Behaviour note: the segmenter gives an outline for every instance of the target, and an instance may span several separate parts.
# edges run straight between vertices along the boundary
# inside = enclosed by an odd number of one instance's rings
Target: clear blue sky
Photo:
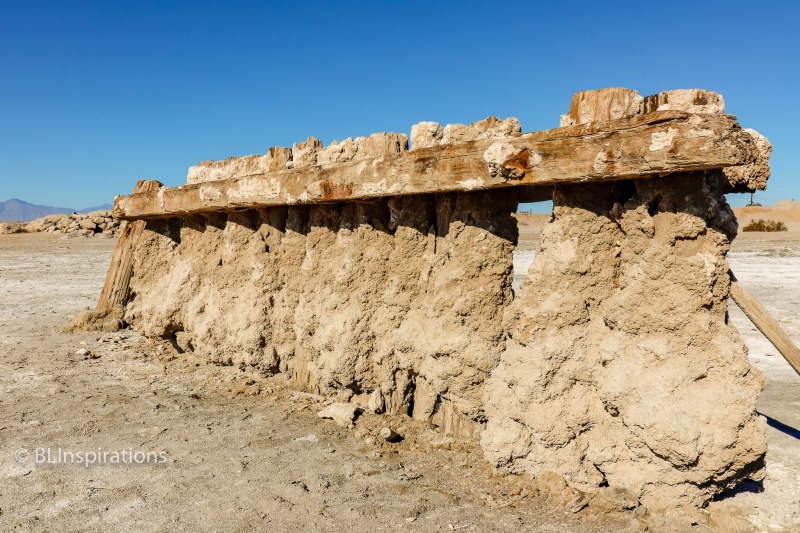
[[[774,146],[769,191],[755,195],[763,203],[800,196],[800,126],[800,6],[790,2],[316,2],[67,2],[5,1],[0,8],[0,201],[14,197],[35,203],[78,208],[110,202],[116,194],[129,193],[137,179],[157,179],[171,186],[184,183],[187,168],[201,160],[265,152],[269,146],[288,146],[313,134],[325,142],[380,131],[408,132],[412,124],[424,120],[452,123],[472,122],[490,115],[518,117],[525,131],[556,127],[574,91],[611,86],[630,87],[645,95],[673,88],[704,88],[722,93],[728,111],[769,138]],[[748,199],[740,195],[731,199],[735,205]]]

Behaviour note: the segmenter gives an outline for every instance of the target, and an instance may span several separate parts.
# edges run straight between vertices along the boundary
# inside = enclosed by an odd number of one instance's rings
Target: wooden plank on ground
[[[97,304],[97,309],[102,310],[125,305],[129,296],[130,281],[133,273],[133,252],[137,242],[147,223],[142,220],[126,222],[119,236],[103,288]],[[163,184],[154,180],[139,180],[134,189],[134,194],[140,194],[158,190]]]
[[[197,213],[282,205],[319,203],[403,195],[476,190],[515,186],[551,186],[555,184],[627,179],[728,167],[754,161],[756,154],[752,140],[731,115],[696,115],[678,111],[661,111],[618,120],[582,124],[499,139],[491,139],[425,148],[378,157],[325,166],[311,166],[257,175],[183,186],[119,197],[115,201],[114,216],[124,219],[162,218]]]
[[[800,374],[800,351],[788,335],[779,324],[750,292],[738,282],[732,272],[730,272],[731,282],[730,295],[745,314],[774,346],[798,374]]]

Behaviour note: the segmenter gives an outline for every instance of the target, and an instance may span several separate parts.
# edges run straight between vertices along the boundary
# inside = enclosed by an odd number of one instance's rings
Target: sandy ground
[[[71,315],[96,302],[115,241],[102,239],[57,239],[47,234],[0,235],[0,531],[287,531],[568,531],[711,531],[707,516],[716,516],[717,531],[733,531],[724,517],[743,517],[762,531],[800,531],[800,408],[800,379],[736,308],[730,314],[751,349],[751,360],[767,375],[768,387],[758,409],[770,420],[768,476],[762,485],[751,484],[711,505],[698,522],[695,515],[649,516],[640,512],[600,514],[588,508],[576,513],[560,500],[540,494],[527,480],[494,477],[475,444],[448,440],[431,429],[406,419],[363,415],[352,430],[314,416],[321,406],[317,397],[288,391],[281,376],[265,379],[237,368],[206,365],[174,352],[170,346],[147,342],[131,330],[112,334],[61,334],[57,328]],[[800,295],[800,231],[777,234],[746,234],[736,242],[729,261],[740,280],[764,303],[796,340],[800,341],[800,324],[796,312]],[[538,223],[521,227],[520,247],[515,257],[516,286],[527,270],[538,241]],[[40,460],[57,461],[59,447],[63,452],[96,452],[107,464],[46,464]],[[390,425],[407,437],[402,443],[390,445],[375,436],[382,425]],[[134,452],[151,453],[151,462],[136,463],[129,458]],[[75,355],[81,348],[92,352],[91,356]],[[121,464],[112,464],[115,451]]]
[[[741,228],[745,227],[750,222],[758,219],[778,221],[783,222],[791,232],[800,230],[800,202],[796,202],[789,200],[783,200],[771,206],[757,206],[737,208],[733,209]]]
[[[759,529],[766,531],[780,531],[784,528],[800,532],[800,378],[771,344],[753,325],[733,302],[729,309],[730,320],[739,330],[749,349],[749,358],[767,377],[767,386],[758,405],[759,412],[766,417],[769,426],[767,464],[767,476],[762,487],[744,487],[731,501],[749,514]],[[800,342],[800,230],[775,233],[741,233],[734,242],[728,258],[731,269],[743,285],[749,289],[778,321],[796,343]]]

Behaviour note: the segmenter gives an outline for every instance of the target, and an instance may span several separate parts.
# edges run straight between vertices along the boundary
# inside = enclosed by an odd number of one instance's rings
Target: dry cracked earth
[[[750,348],[750,358],[767,376],[767,388],[758,408],[770,423],[767,479],[760,485],[746,485],[700,511],[680,510],[664,515],[585,504],[585,498],[561,486],[494,476],[476,445],[443,437],[433,429],[404,418],[363,414],[352,429],[315,417],[325,402],[319,397],[288,390],[281,375],[266,378],[239,368],[207,365],[174,351],[171,345],[148,342],[135,332],[64,334],[58,328],[72,315],[96,302],[115,243],[114,239],[60,239],[48,234],[0,235],[0,531],[512,531],[565,532],[646,531],[799,531],[800,517],[800,378],[733,305],[730,315]],[[745,234],[737,240],[729,257],[733,270],[798,342],[800,338],[800,231],[781,234]],[[538,227],[523,227],[514,269],[521,280],[534,254]],[[379,429],[389,424],[406,438],[392,445],[378,437]],[[78,463],[77,452],[96,458],[94,464]]]

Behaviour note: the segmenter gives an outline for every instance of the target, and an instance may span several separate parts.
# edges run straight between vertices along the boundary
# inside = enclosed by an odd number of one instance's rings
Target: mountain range
[[[33,204],[17,199],[11,199],[4,202],[0,202],[0,221],[14,221],[25,222],[49,215],[65,213],[67,214],[75,212],[80,213],[87,213],[100,210],[110,210],[113,206],[109,204],[93,207],[89,207],[78,210],[67,208],[37,205]]]

